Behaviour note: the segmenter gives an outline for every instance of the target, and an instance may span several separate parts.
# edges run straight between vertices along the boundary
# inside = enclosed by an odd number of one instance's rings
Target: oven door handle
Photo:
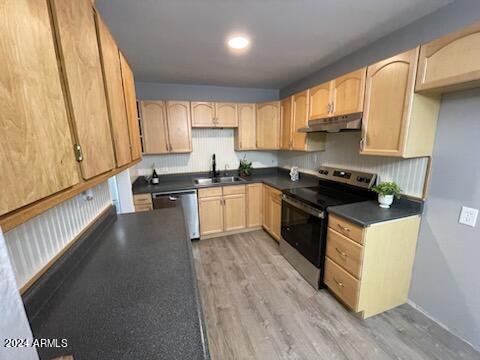
[[[294,200],[290,198],[283,194],[282,199],[282,200],[291,205],[315,217],[319,218],[324,219],[324,213],[325,212],[316,210],[306,205],[305,205],[298,201]]]

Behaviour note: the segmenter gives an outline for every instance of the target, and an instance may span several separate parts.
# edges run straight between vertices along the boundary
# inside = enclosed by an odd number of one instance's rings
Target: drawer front
[[[363,251],[363,247],[357,243],[329,228],[327,232],[327,248],[326,252],[327,256],[356,278],[360,279],[362,265]]]
[[[223,195],[246,194],[246,190],[245,185],[234,185],[232,186],[224,186],[223,189]]]
[[[147,204],[148,205],[135,205],[135,211],[138,212],[150,211],[154,209],[153,208],[152,206]]]
[[[325,269],[324,282],[332,292],[338,296],[345,304],[353,310],[357,311],[359,283],[356,279],[327,257],[325,264]]]
[[[364,229],[360,226],[354,224],[340,217],[334,215],[330,215],[328,221],[329,227],[341,234],[358,243],[363,244],[364,240],[363,238],[364,233]]]
[[[199,189],[198,192],[198,198],[215,197],[222,196],[222,187],[217,187],[207,188]]]
[[[151,194],[136,194],[133,196],[134,204],[152,204],[152,199]]]

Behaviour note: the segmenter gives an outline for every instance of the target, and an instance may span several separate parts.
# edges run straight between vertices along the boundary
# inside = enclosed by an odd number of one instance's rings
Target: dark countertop
[[[390,209],[384,209],[379,207],[378,202],[373,200],[331,207],[328,208],[328,212],[345,218],[364,227],[377,223],[406,217],[416,215],[422,214],[423,210],[423,202],[410,200],[403,198],[399,199],[395,199]]]
[[[68,349],[39,348],[41,359],[49,359],[65,354],[73,354],[75,360],[108,359],[209,359],[208,349],[192,255],[191,243],[186,234],[181,208],[169,208],[147,212],[122,215],[100,235],[79,264],[71,272],[65,281],[31,321],[32,329],[36,338],[68,339]]]
[[[252,175],[241,182],[226,184],[215,184],[204,186],[199,186],[194,184],[194,179],[205,177],[209,177],[209,173],[204,172],[168,175],[160,175],[160,183],[156,185],[152,185],[147,182],[143,176],[136,179],[132,186],[132,190],[134,194],[146,193],[165,192],[191,189],[207,187],[221,186],[238,185],[252,183],[264,183],[282,191],[285,190],[300,187],[304,187],[317,186],[319,179],[309,174],[301,173],[298,181],[294,182],[290,180],[289,170],[278,168],[264,168],[260,169],[255,169]],[[234,170],[227,175],[232,176],[237,176]]]

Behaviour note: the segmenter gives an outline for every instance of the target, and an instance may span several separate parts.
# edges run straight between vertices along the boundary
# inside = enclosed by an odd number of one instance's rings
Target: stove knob
[[[370,183],[371,179],[369,178],[365,178],[364,181],[366,183]]]
[[[324,173],[324,175],[328,175],[329,171],[325,170]]]
[[[358,176],[356,180],[359,182],[364,182],[365,180],[365,178],[363,177]]]

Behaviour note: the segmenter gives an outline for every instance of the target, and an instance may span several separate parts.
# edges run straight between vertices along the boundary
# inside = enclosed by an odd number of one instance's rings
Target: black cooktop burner
[[[320,182],[319,186],[311,187],[297,188],[283,191],[285,194],[292,197],[307,203],[316,208],[323,210],[328,207],[367,200],[372,198],[371,192],[367,190],[359,190],[343,185],[332,184],[325,182]]]

